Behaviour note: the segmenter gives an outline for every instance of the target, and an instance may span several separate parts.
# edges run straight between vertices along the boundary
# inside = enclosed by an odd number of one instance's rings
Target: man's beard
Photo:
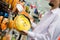
[[[50,2],[49,5],[49,6],[54,7],[54,4]]]
[[[59,7],[60,9],[60,5],[59,3]]]

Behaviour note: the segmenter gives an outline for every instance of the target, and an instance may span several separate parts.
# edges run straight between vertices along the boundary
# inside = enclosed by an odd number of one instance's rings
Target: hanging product
[[[22,14],[26,16],[30,19],[31,22],[33,19],[25,10],[25,8],[23,8],[21,4],[17,4],[16,8],[18,9],[20,15],[21,14]]]
[[[22,12],[23,10],[23,8],[21,4],[17,4],[16,6],[19,12]]]
[[[8,19],[6,18],[4,18],[1,24],[1,28],[3,31],[7,29],[7,25]]]
[[[31,27],[30,20],[29,22],[28,18],[23,15],[19,14],[21,15],[16,16],[15,20],[14,18],[14,24],[15,22],[16,29],[21,31],[24,30],[29,30]]]

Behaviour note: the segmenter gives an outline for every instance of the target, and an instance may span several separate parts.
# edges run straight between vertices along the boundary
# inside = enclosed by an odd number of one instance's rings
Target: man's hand
[[[24,30],[19,32],[23,35],[27,35],[28,33],[28,31]]]

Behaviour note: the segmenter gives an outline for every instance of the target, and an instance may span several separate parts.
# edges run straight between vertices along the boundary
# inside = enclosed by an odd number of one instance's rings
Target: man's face
[[[59,6],[59,2],[60,4],[59,0],[50,0],[49,6],[50,5],[52,7]]]

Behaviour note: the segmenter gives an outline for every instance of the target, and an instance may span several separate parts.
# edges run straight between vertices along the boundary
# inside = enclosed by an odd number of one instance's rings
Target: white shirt
[[[29,30],[28,35],[28,36],[31,38],[27,40],[30,40],[32,39],[37,40],[57,40],[57,38],[60,34],[60,8],[55,8],[57,9],[51,10],[51,13],[50,11],[45,13],[45,15],[38,24],[34,26],[34,29],[31,33]]]

